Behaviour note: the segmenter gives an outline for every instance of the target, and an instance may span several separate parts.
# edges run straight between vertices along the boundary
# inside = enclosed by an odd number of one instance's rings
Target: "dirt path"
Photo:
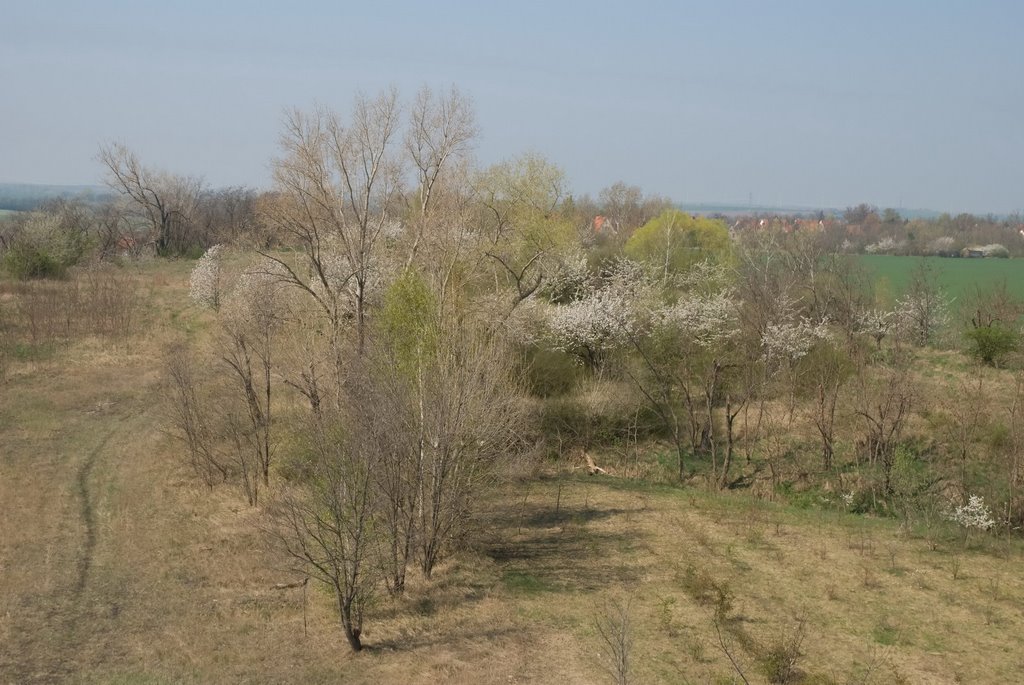
[[[115,487],[121,475],[124,446],[132,441],[146,407],[137,402],[145,384],[132,384],[119,377],[124,369],[108,364],[89,366],[70,382],[68,373],[48,373],[49,368],[11,380],[0,395],[0,573],[5,578],[0,584],[0,683],[65,682],[81,672],[84,662],[106,660],[111,644],[95,620],[111,604],[109,587],[93,587],[97,578],[97,553],[102,547],[109,558],[120,541],[105,539],[111,503],[103,493]],[[114,565],[104,558],[104,576]]]
[[[90,491],[89,480],[97,460],[116,431],[112,429],[103,439],[97,447],[91,451],[83,461],[78,470],[76,481],[77,494],[81,502],[81,523],[84,528],[84,539],[78,565],[77,578],[72,590],[76,596],[81,596],[86,587],[97,541],[97,528],[94,498]]]

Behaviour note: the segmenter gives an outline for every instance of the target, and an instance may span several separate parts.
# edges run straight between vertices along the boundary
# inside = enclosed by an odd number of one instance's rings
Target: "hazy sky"
[[[443,87],[453,83],[474,99],[481,132],[476,156],[486,164],[532,149],[564,168],[576,193],[593,193],[619,179],[685,202],[718,201],[843,207],[865,201],[882,206],[999,213],[1024,208],[1024,3],[968,1],[746,2],[488,2],[484,1],[271,3],[254,1],[74,2],[0,0],[0,182],[97,183],[103,174],[94,157],[101,141],[126,142],[150,165],[204,177],[212,184],[268,185],[284,108],[322,103],[346,112],[357,89],[372,93],[393,83],[408,97],[422,84]]]

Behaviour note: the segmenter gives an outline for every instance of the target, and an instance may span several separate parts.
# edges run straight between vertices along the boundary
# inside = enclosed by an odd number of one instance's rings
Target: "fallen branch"
[[[306,586],[308,582],[309,578],[307,577],[300,581],[292,583],[278,583],[271,586],[271,589],[275,590],[279,590],[292,589]]]
[[[593,459],[588,453],[583,453],[586,461],[589,474],[592,475],[599,474],[608,475],[608,472],[604,469],[596,465]]]
[[[280,590],[302,588],[303,616],[303,631],[304,637],[308,635],[307,603],[306,590],[309,579],[308,575],[300,581],[292,583],[277,583],[270,587],[274,590]]]

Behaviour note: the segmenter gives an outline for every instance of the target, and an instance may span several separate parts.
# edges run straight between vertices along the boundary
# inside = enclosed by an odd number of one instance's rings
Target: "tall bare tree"
[[[320,107],[310,114],[295,110],[288,116],[281,139],[284,156],[275,163],[274,174],[281,196],[269,206],[270,220],[303,249],[304,262],[300,268],[265,250],[262,254],[282,268],[283,279],[309,293],[327,315],[336,336],[344,319],[351,317],[355,322],[358,351],[362,352],[365,342],[366,312],[372,284],[379,277],[381,239],[396,226],[391,207],[400,188],[401,169],[392,153],[400,116],[397,94],[393,89],[372,98],[358,96],[347,126],[336,112]]]
[[[189,465],[208,487],[227,480],[229,473],[229,466],[226,459],[217,448],[214,429],[211,425],[211,416],[200,395],[200,385],[194,365],[185,349],[180,347],[170,350],[166,360],[165,372],[169,391],[166,395],[170,422],[173,432],[186,446]]]
[[[484,238],[483,254],[489,262],[489,274],[496,292],[509,292],[511,301],[505,314],[535,294],[560,261],[558,254],[578,248],[579,236],[571,221],[559,214],[558,209],[566,193],[565,175],[559,168],[538,155],[529,154],[494,166],[480,173],[476,180],[476,190],[480,211],[476,224]]]
[[[128,205],[140,219],[146,223],[153,235],[152,239],[159,254],[174,254],[187,250],[193,241],[191,231],[203,186],[202,181],[196,178],[170,174],[145,167],[130,149],[118,142],[100,147],[99,159],[108,171],[107,184],[127,200]]]
[[[465,156],[469,151],[477,131],[471,102],[454,87],[446,94],[436,95],[425,86],[417,95],[411,110],[410,123],[405,142],[406,148],[415,168],[416,182],[416,212],[413,223],[413,238],[406,264],[407,270],[416,258],[425,232],[431,228],[435,191],[443,171],[459,158]]]

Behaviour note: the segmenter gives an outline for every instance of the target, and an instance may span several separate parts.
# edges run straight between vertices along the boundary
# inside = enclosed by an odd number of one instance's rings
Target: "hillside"
[[[656,485],[627,477],[659,461],[658,451],[595,455],[612,475],[587,476],[574,462],[541,463],[532,475],[506,481],[490,495],[466,549],[441,565],[430,583],[413,574],[404,600],[376,599],[364,636],[367,649],[354,656],[345,647],[330,595],[316,585],[274,589],[300,580],[264,543],[259,531],[261,515],[230,485],[206,490],[185,466],[180,445],[167,436],[160,359],[165,343],[187,337],[196,344],[212,334],[205,315],[187,304],[189,262],[154,262],[128,271],[141,306],[125,337],[87,336],[63,346],[16,345],[0,390],[0,563],[0,681],[150,683],[265,682],[611,683],[598,623],[628,603],[633,682],[740,682],[729,653],[751,682],[765,682],[787,664],[789,683],[1012,683],[1024,667],[1024,579],[1019,572],[1023,551],[1018,540],[976,535],[969,540],[900,526],[897,520],[855,515],[824,502],[827,492],[773,502],[741,491],[708,492],[702,487]],[[22,292],[7,282],[0,289],[0,301],[7,305]]]

